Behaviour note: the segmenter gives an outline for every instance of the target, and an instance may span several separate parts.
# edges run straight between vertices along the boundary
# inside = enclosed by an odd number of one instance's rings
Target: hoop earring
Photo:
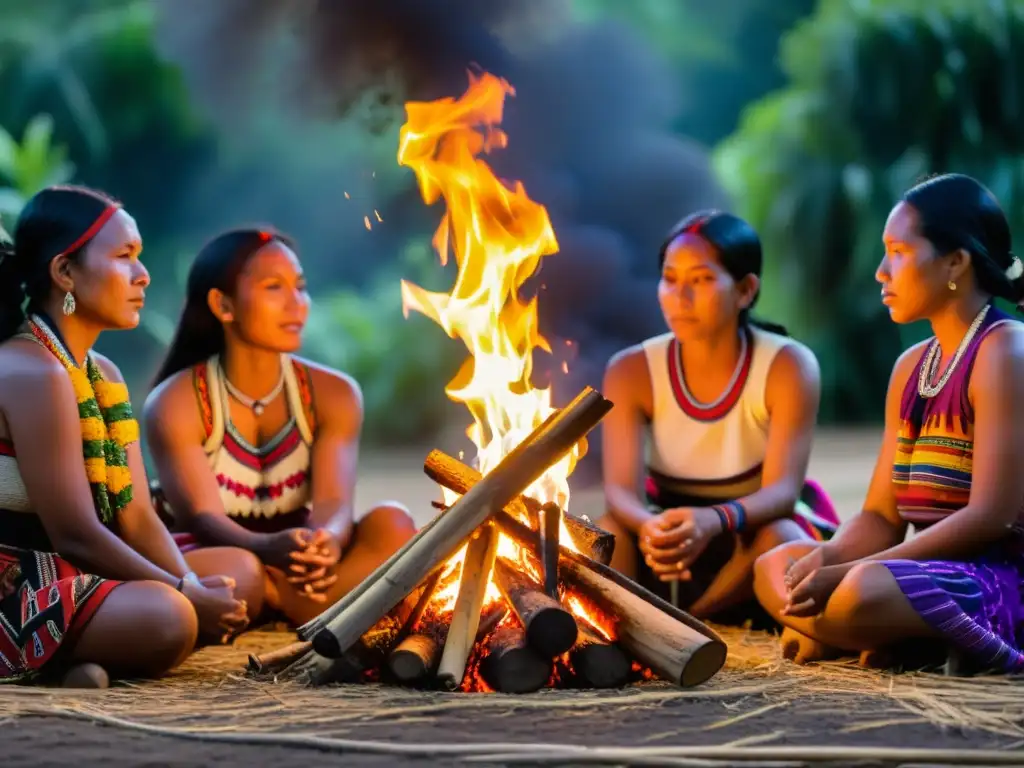
[[[957,286],[955,282],[951,280],[947,284],[950,291],[954,291],[954,293],[957,289]]]
[[[64,297],[62,310],[65,316],[70,316],[76,311],[76,302],[73,294],[69,290]]]

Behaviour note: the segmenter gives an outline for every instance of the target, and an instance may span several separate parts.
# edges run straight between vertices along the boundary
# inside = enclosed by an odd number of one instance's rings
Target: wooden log
[[[635,594],[578,562],[567,559],[561,564],[564,577],[605,610],[617,617],[616,632],[618,642],[627,652],[666,681],[682,687],[691,687],[707,681],[723,667],[726,656],[726,647],[671,616]]]
[[[257,674],[271,674],[282,669],[297,660],[311,650],[312,644],[307,641],[300,641],[260,654],[248,654],[248,671]]]
[[[582,553],[560,546],[560,567],[563,567],[561,561],[567,558],[590,569],[658,608],[692,629],[725,646],[719,635],[701,622],[607,565],[598,562]],[[498,512],[494,518],[494,522],[501,531],[522,546],[532,548],[539,546],[539,535],[505,512]]]
[[[440,523],[448,509],[443,507],[440,512],[425,525],[397,551],[371,574],[361,582],[350,592],[338,601],[327,608],[316,617],[298,628],[297,633],[301,639],[311,640],[333,620],[363,596],[389,568],[399,561],[413,546],[414,542],[428,535],[431,530]]]
[[[495,601],[486,606],[482,614],[476,638],[476,642],[481,642],[492,632],[505,617],[508,612],[507,606],[501,601]]]
[[[530,436],[508,454],[497,467],[466,493],[428,529],[414,537],[402,556],[370,577],[373,582],[356,599],[335,615],[314,637],[314,648],[322,655],[334,658],[339,656],[440,564],[456,553],[468,536],[494,513],[500,510],[571,450],[610,411],[611,403],[587,387],[571,404],[556,412]]]
[[[331,683],[346,683],[364,681],[384,667],[389,651],[398,642],[401,629],[408,624],[408,619],[416,603],[419,592],[414,591],[381,618],[338,658],[325,657],[316,651],[316,642],[312,643],[313,649],[280,673],[283,678],[297,679],[312,685],[323,685]]]
[[[428,605],[435,594],[442,575],[442,569],[438,568],[426,581],[419,597],[406,622],[400,631],[396,640],[398,645],[411,634],[422,617]]]
[[[438,670],[438,679],[448,690],[455,690],[461,685],[479,626],[484,599],[495,559],[499,535],[493,525],[486,522],[477,535],[469,542],[463,563],[459,589],[450,626]]]
[[[621,647],[669,682],[686,687],[698,685],[715,675],[725,663],[727,646],[718,635],[699,621],[611,568],[563,546],[560,550],[560,570],[564,578],[580,588],[604,610],[618,619],[617,630]],[[539,543],[539,535],[506,513],[502,512],[495,516],[495,523],[501,530],[523,546],[536,547]]]
[[[578,632],[575,618],[559,602],[546,594],[537,583],[504,558],[498,558],[494,568],[495,583],[516,614],[524,628],[527,641],[538,653],[552,659],[570,650],[577,641]]]
[[[541,545],[540,550],[543,579],[543,590],[552,599],[558,600],[558,567],[562,510],[555,503],[548,503],[541,506],[540,523]]]
[[[553,661],[540,655],[527,641],[525,630],[517,625],[499,627],[487,641],[486,655],[480,665],[480,673],[486,683],[496,691],[506,693],[525,693],[538,690],[546,684],[553,674]]]
[[[435,449],[428,456],[424,465],[425,474],[440,485],[460,495],[464,494],[482,478],[481,473],[457,459]],[[615,543],[614,535],[588,521],[569,513],[563,513],[563,519],[574,544],[591,558],[605,564],[610,562]],[[519,520],[542,518],[540,503],[531,497],[521,495],[505,505],[505,511]]]
[[[616,688],[624,686],[628,683],[631,671],[631,661],[619,646],[601,637],[584,625],[580,627],[579,641],[570,652],[569,660],[575,674],[577,683],[582,687],[605,688]]]
[[[389,668],[398,680],[404,683],[412,683],[423,679],[432,674],[437,664],[440,649],[434,638],[427,634],[410,634],[402,640],[396,648],[391,652],[388,662]]]

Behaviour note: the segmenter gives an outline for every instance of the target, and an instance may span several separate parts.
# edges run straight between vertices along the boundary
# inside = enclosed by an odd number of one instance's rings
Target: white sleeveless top
[[[737,498],[754,492],[761,488],[761,471],[766,451],[769,419],[765,399],[766,384],[771,365],[779,351],[793,342],[788,338],[752,326],[744,336],[740,364],[734,377],[721,397],[713,404],[698,404],[687,388],[681,360],[681,345],[671,332],[643,342],[653,393],[653,415],[648,427],[649,445],[648,467],[652,478],[676,493],[712,499]]]
[[[257,449],[238,433],[229,418],[228,397],[223,371],[216,356],[193,369],[193,379],[203,416],[206,437],[204,449],[217,480],[224,509],[232,518],[269,518],[298,511],[310,503],[311,489],[310,469],[313,434],[306,412],[312,400],[308,370],[286,355],[282,355],[284,386],[290,417],[282,430],[263,446]]]

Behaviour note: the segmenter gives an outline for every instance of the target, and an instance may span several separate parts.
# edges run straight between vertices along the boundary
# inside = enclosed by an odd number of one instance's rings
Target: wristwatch
[[[199,578],[194,572],[187,572],[179,581],[176,588],[178,592],[182,592],[187,582],[195,585],[201,585]]]

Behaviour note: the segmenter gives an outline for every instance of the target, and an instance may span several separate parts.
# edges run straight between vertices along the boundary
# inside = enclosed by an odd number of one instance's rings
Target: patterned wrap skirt
[[[1024,673],[1024,540],[1017,536],[977,558],[967,561],[920,561],[900,560],[882,561],[895,578],[902,592],[917,613],[949,646],[959,650],[976,670],[1009,673]]]
[[[0,510],[0,683],[28,683],[62,667],[62,653],[81,632],[111,591],[122,583],[87,574],[52,552],[53,548],[38,517],[31,514]]]

